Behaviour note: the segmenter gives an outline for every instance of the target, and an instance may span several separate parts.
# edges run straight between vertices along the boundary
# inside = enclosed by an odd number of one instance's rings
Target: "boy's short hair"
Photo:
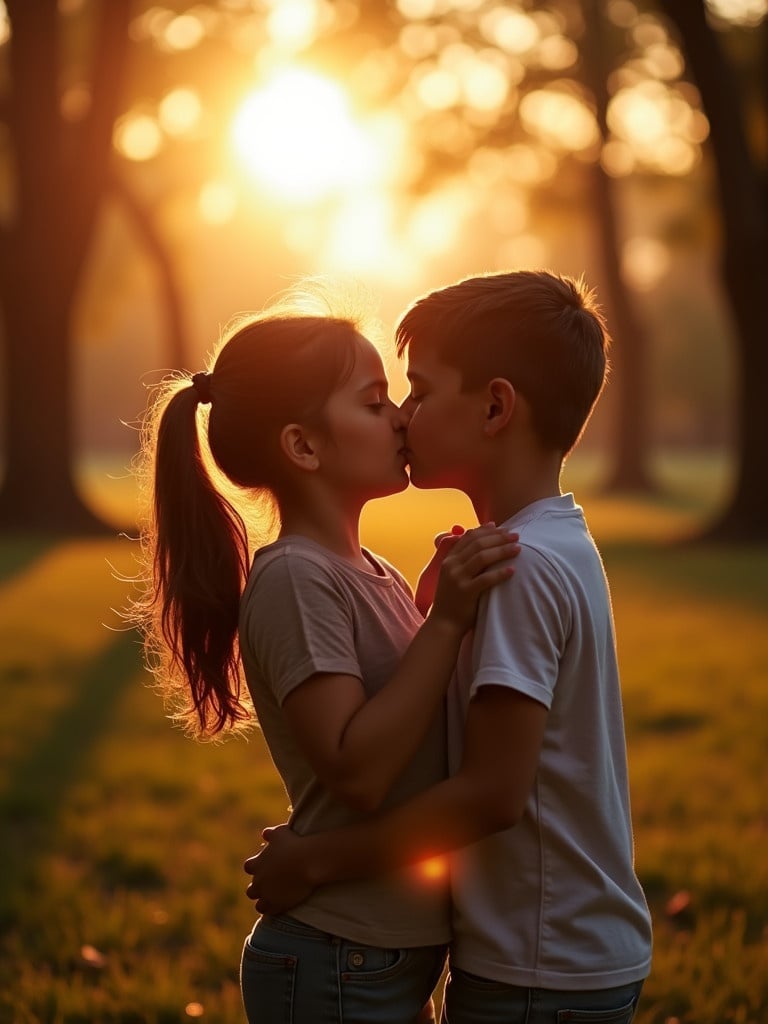
[[[585,282],[544,271],[516,271],[475,276],[432,292],[417,300],[403,315],[396,329],[397,352],[401,357],[408,346],[425,342],[433,346],[441,359],[461,371],[464,390],[474,390],[495,377],[507,378],[530,405],[534,427],[542,441],[566,455],[578,440],[605,382],[609,339],[601,311]]]

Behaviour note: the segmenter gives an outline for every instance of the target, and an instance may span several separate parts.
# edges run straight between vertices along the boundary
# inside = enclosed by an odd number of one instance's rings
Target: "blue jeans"
[[[260,918],[244,945],[241,964],[241,988],[248,1024],[413,1024],[430,996],[443,968],[447,951],[445,946],[392,949],[374,947],[350,941],[325,933],[285,915]]]
[[[548,989],[531,989],[507,984],[476,976],[452,966],[446,988],[441,1024],[567,1024],[629,1024],[634,1016],[643,981],[616,988],[591,991],[559,991]]]

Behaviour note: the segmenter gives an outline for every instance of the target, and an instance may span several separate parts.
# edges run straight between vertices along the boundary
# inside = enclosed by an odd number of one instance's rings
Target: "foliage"
[[[0,543],[0,675],[4,689],[0,749],[4,869],[0,878],[0,1022],[18,1024],[171,1024],[199,1015],[221,1024],[242,1020],[236,974],[241,942],[252,921],[240,861],[258,845],[261,826],[285,818],[286,799],[260,737],[199,746],[170,727],[141,669],[138,644],[110,608],[123,605],[128,587],[112,571],[130,576],[134,566],[128,539],[48,545],[31,537],[25,544]],[[659,507],[607,504],[585,495],[611,578],[625,690],[638,866],[655,916],[655,966],[646,988],[637,1024],[758,1024],[768,1015],[766,811],[763,764],[768,718],[767,549],[706,549],[672,542],[711,509],[711,488],[704,502],[691,488]],[[428,552],[434,530],[454,516],[467,522],[467,508],[442,496],[408,493],[366,522],[366,539],[413,575]]]

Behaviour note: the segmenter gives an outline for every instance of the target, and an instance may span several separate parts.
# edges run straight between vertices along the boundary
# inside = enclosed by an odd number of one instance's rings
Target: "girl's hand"
[[[302,853],[302,840],[286,824],[267,829],[261,834],[266,844],[259,853],[247,859],[244,864],[244,870],[253,877],[246,890],[246,894],[253,900],[259,913],[273,915],[285,912],[308,898],[315,886],[308,878],[305,869],[307,860]]]
[[[465,532],[464,527],[455,524],[449,533],[440,533],[434,538],[435,553],[430,561],[421,572],[415,594],[415,603],[420,612],[425,616],[434,602],[435,593],[441,567],[446,556],[460,538]]]
[[[440,546],[446,546],[447,550],[442,557],[431,616],[446,622],[464,633],[473,626],[480,596],[487,590],[513,576],[514,568],[508,563],[519,554],[518,536],[488,523],[464,533],[460,536],[452,535],[441,540],[433,562],[440,556]]]

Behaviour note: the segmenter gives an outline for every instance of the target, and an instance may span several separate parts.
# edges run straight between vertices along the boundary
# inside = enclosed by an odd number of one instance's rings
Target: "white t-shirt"
[[[291,535],[257,552],[241,603],[240,644],[247,683],[266,743],[291,801],[290,825],[300,835],[347,825],[364,817],[333,796],[318,780],[297,743],[281,709],[287,695],[318,671],[358,676],[369,698],[381,689],[392,676],[423,619],[414,604],[408,584],[391,565],[367,552],[371,570],[363,570],[308,539]],[[449,895],[445,880],[429,879],[417,867],[369,880],[338,883],[322,887],[290,912],[298,920],[351,941],[386,947],[411,947],[446,943],[450,935]],[[420,748],[397,779],[382,806],[400,803],[446,777],[445,715],[438,713]]]
[[[651,925],[647,904],[634,870],[623,719],[610,599],[602,563],[579,508],[570,494],[536,501],[503,524],[520,535],[521,552],[515,563],[515,578],[494,588],[482,602],[474,635],[465,639],[448,698],[449,762],[452,773],[461,765],[466,708],[479,687],[489,684],[507,686],[534,698],[549,709],[536,781],[519,824],[450,855],[453,908],[452,963],[469,972],[508,984],[554,989],[589,990],[630,984],[646,977],[650,969]]]

